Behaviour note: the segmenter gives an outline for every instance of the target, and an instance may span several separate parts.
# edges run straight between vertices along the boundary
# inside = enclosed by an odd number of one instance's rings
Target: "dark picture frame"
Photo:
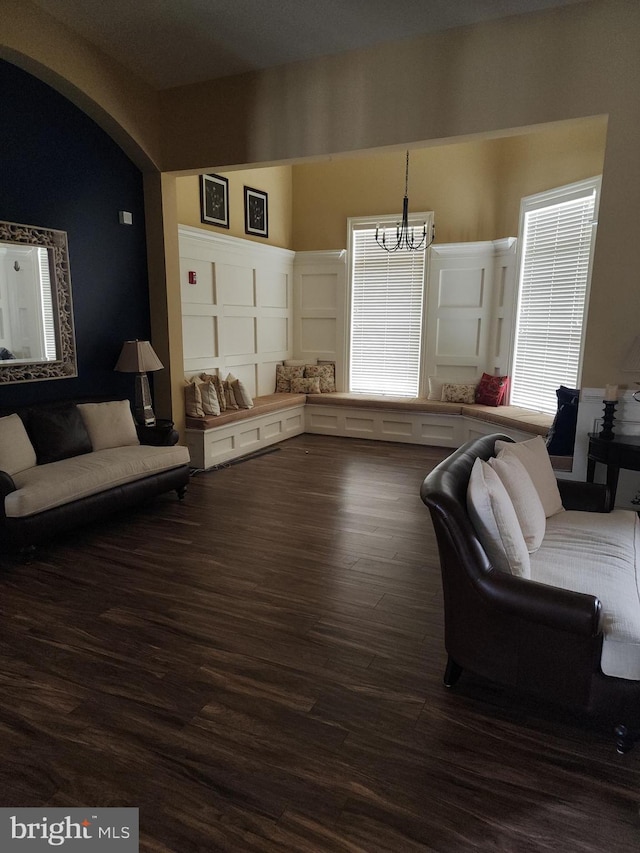
[[[214,174],[201,174],[200,179],[200,190],[201,222],[229,229],[229,182],[227,178]]]
[[[268,193],[251,187],[245,186],[244,191],[245,225],[245,233],[248,234],[268,238]]]

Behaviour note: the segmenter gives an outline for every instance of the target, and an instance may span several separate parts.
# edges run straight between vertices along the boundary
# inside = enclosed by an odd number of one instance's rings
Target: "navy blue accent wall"
[[[0,219],[67,231],[70,261],[78,366],[78,378],[0,386],[0,408],[40,401],[91,396],[133,397],[133,376],[112,371],[124,340],[136,338],[149,339],[150,330],[142,174],[124,152],[94,121],[53,89],[10,63],[0,62]],[[133,216],[133,226],[119,225],[118,210],[129,210]]]

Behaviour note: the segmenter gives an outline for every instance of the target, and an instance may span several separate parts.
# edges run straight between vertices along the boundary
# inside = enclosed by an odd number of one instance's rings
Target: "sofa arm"
[[[15,484],[11,476],[4,471],[0,471],[0,517],[5,517],[4,506],[4,498],[10,493],[16,490]]]
[[[504,614],[522,621],[537,623],[556,630],[587,637],[593,637],[599,634],[602,606],[600,600],[595,596],[564,589],[513,576],[506,573],[494,570],[484,582],[487,586],[487,593],[491,598],[494,606],[498,607]]]
[[[605,484],[584,482],[558,479],[557,481],[564,509],[603,513],[612,511],[610,490]]]

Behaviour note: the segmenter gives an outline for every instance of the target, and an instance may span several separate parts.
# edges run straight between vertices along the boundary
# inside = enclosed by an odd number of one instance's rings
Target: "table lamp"
[[[134,417],[139,425],[154,426],[156,422],[155,415],[153,411],[147,372],[163,369],[162,364],[152,347],[149,341],[133,340],[124,343],[114,371],[136,373],[135,390]]]

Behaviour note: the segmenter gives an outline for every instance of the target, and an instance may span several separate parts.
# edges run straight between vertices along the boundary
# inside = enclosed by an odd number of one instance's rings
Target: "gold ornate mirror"
[[[8,222],[0,221],[0,384],[77,377],[77,369],[67,237],[66,232]]]

